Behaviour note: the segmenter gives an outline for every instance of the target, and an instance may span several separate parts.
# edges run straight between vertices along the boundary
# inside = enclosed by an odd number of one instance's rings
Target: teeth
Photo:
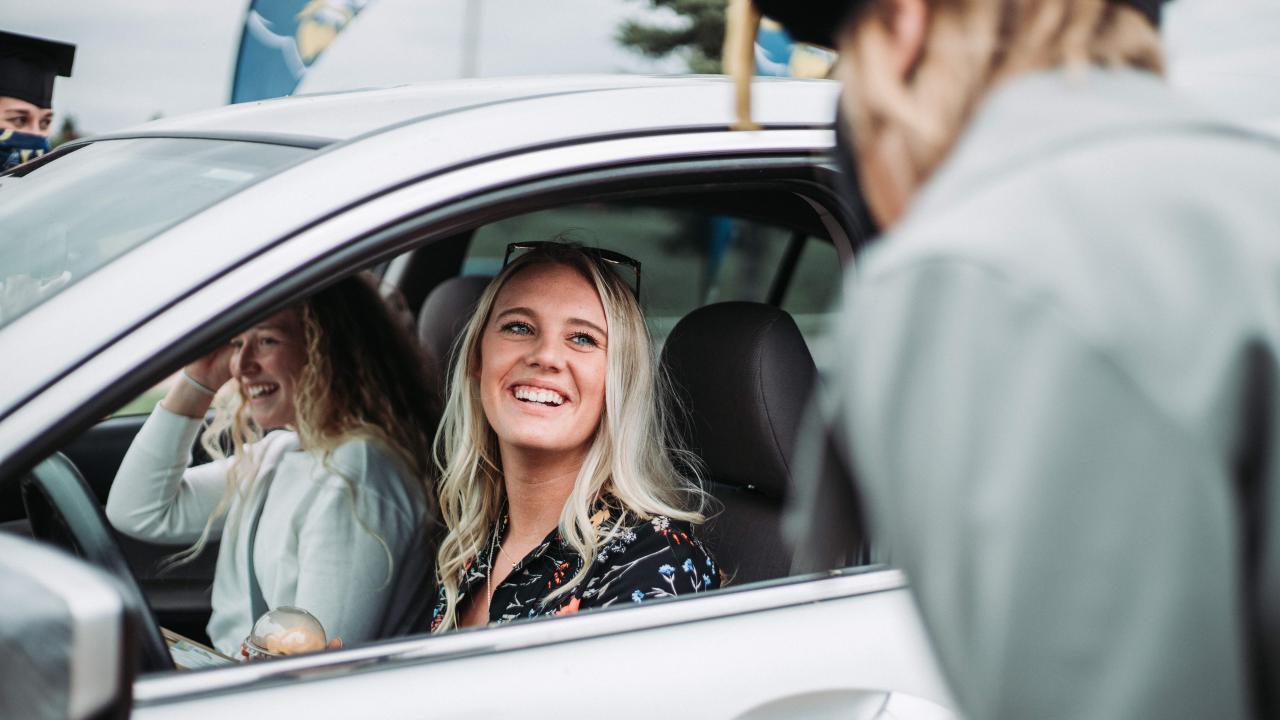
[[[247,391],[250,398],[255,398],[273,392],[278,389],[279,385],[271,383],[272,384],[266,384],[252,385],[248,386]]]
[[[514,389],[514,394],[517,399],[556,406],[563,404],[566,400],[560,394],[550,390],[534,388],[525,386],[519,386]]]

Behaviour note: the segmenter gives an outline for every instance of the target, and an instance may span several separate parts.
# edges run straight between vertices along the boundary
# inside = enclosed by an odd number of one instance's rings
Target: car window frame
[[[762,166],[754,177],[736,177],[711,170],[718,177],[710,181],[695,174],[684,182],[672,182],[669,176],[657,175],[661,182],[656,187],[629,185],[636,178],[604,179],[589,192],[555,192],[505,209],[502,213],[476,218],[472,224],[454,228],[449,237],[435,237],[418,248],[399,255],[386,264],[382,277],[384,284],[402,291],[415,314],[434,285],[424,285],[417,276],[429,272],[437,283],[462,272],[462,266],[471,255],[476,233],[489,226],[536,213],[588,204],[624,201],[643,207],[663,208],[663,196],[677,196],[686,200],[700,194],[723,195],[738,191],[752,191],[791,195],[808,205],[812,214],[807,217],[810,227],[802,229],[791,223],[795,216],[775,221],[762,214],[752,217],[728,216],[764,226],[771,225],[788,234],[777,269],[770,272],[764,296],[756,301],[780,308],[784,308],[787,291],[799,264],[800,255],[812,242],[829,244],[843,268],[851,261],[856,245],[839,226],[833,232],[834,216],[813,195],[817,193],[811,179],[792,176],[789,169]],[[417,256],[423,252],[434,253],[429,246],[436,240],[456,243],[455,257],[449,257],[450,273],[439,273],[436,264]],[[657,290],[651,287],[645,293],[646,310],[653,310],[648,304]],[[820,171],[819,166],[809,166],[803,172]],[[616,250],[627,253],[626,247],[617,245]],[[686,313],[699,306],[686,307]],[[626,185],[620,189],[610,184]]]
[[[0,448],[14,449],[0,458],[0,478],[28,468],[52,450],[39,439],[50,434],[68,437],[148,388],[147,382],[174,367],[173,356],[196,357],[245,324],[300,299],[354,270],[389,260],[416,246],[482,222],[487,208],[547,193],[564,192],[609,179],[648,180],[656,184],[675,174],[700,173],[709,180],[742,172],[766,180],[768,171],[820,173],[832,133],[828,130],[776,130],[758,133],[691,133],[587,142],[490,160],[426,179],[351,206],[288,237],[262,244],[263,249],[175,298],[148,300],[158,307],[38,387],[0,419]],[[5,330],[14,342],[40,337],[45,327],[56,326],[72,301],[84,302],[94,280],[111,281],[111,274],[98,273],[27,314]],[[853,247],[836,215],[843,211],[833,191],[815,180],[797,181],[806,190],[805,200],[822,210],[823,220],[842,247]],[[182,318],[199,317],[204,323],[194,332]],[[94,400],[68,412],[84,396]],[[186,238],[188,244],[212,238]]]

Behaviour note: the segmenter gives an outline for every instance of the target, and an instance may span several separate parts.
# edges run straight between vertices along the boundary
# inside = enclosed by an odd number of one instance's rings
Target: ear
[[[905,82],[909,80],[924,51],[930,17],[929,0],[884,0],[883,20],[888,36],[890,55],[894,73]]]

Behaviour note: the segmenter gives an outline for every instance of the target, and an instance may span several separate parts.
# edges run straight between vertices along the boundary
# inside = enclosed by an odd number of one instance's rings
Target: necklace
[[[494,528],[491,537],[489,552],[489,558],[490,562],[486,576],[486,601],[485,605],[486,619],[488,616],[489,608],[493,599],[494,590],[493,583],[494,567],[501,554],[505,552],[498,540],[498,536],[500,528],[499,522],[495,522]],[[514,570],[520,561],[511,562],[511,570]]]
[[[511,560],[511,555],[507,551],[504,546],[500,544],[497,549],[498,557],[499,558],[506,553],[507,557],[504,561],[509,563],[512,571],[519,565],[519,560]]]
[[[489,559],[490,563],[486,575],[486,591],[485,614],[486,624],[487,624],[493,596],[493,568],[495,557],[495,549],[497,545],[497,537],[499,529],[498,523],[496,521],[494,527],[491,537],[489,552]]]

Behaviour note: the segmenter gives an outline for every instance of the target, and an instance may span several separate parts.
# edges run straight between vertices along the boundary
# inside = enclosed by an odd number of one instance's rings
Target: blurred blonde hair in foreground
[[[871,0],[843,32],[855,55],[840,63],[857,110],[853,115],[855,141],[872,141],[885,125],[894,124],[905,131],[908,156],[919,178],[928,177],[948,153],[981,101],[1005,81],[1029,72],[1059,67],[1082,78],[1088,66],[1135,69],[1164,74],[1164,57],[1157,29],[1137,9],[1109,0],[926,0],[930,17],[921,53],[906,83],[892,76],[891,64],[873,58],[875,43],[865,42],[867,34],[886,28],[892,3],[886,0]]]

